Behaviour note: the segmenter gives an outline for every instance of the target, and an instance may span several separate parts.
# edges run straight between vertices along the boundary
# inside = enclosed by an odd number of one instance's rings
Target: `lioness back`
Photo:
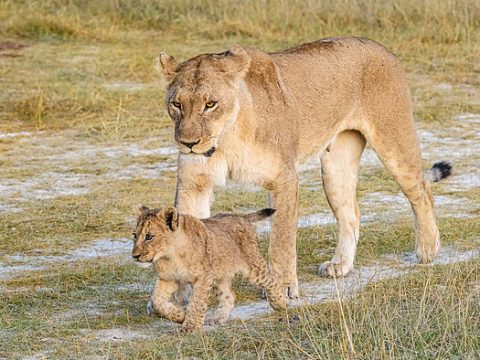
[[[409,94],[403,69],[396,57],[382,45],[370,39],[347,37],[323,39],[288,49],[267,54],[255,49],[247,49],[248,53],[252,59],[252,64],[246,78],[247,83],[251,84],[249,90],[255,92],[259,82],[259,77],[265,78],[265,68],[269,69],[268,62],[272,61],[277,67],[283,90],[290,104],[294,106],[298,121],[291,133],[299,132],[299,154],[302,159],[318,151],[318,144],[326,141],[341,128],[354,128],[352,121],[361,121],[365,118],[364,109],[366,102],[372,101],[372,91],[381,91],[385,87],[394,86],[399,88],[398,95]],[[405,98],[406,102],[410,104],[410,99]],[[283,126],[290,126],[284,122]]]

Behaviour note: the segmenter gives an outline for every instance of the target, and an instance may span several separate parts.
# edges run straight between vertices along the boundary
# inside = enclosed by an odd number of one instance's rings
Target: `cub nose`
[[[139,259],[141,255],[142,254],[137,254],[139,255],[132,255],[133,258],[137,260],[139,260]]]
[[[197,142],[187,142],[179,140],[179,142],[191,149],[192,149],[193,146],[198,144],[201,141],[199,140],[195,141]]]

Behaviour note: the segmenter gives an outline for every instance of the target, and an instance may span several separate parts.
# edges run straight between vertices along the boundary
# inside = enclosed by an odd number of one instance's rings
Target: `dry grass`
[[[345,325],[352,334],[353,347],[357,358],[451,358],[474,359],[480,350],[478,339],[480,328],[479,298],[480,263],[476,261],[459,265],[436,268],[425,268],[418,274],[407,275],[397,280],[372,284],[352,300],[344,301],[342,307],[346,322],[341,319],[337,302],[301,308],[290,313],[300,316],[300,321],[290,325],[279,321],[278,315],[245,323],[233,322],[210,333],[185,336],[172,331],[163,335],[157,321],[142,314],[146,296],[143,289],[121,289],[122,285],[131,281],[149,284],[144,273],[126,266],[121,267],[112,263],[80,264],[59,276],[43,276],[45,280],[34,286],[50,286],[41,290],[7,294],[0,310],[3,328],[10,330],[2,336],[2,347],[4,354],[32,354],[49,349],[48,357],[61,358],[97,356],[120,359],[166,359],[192,356],[204,358],[353,358],[346,344]],[[140,332],[146,336],[123,341],[102,340],[102,334],[111,328],[127,329],[133,334]]]
[[[22,1],[0,0],[0,43],[10,45],[0,46],[0,277],[0,358],[86,358],[145,359],[195,357],[206,358],[359,358],[406,359],[415,358],[476,359],[480,351],[479,295],[480,269],[478,260],[460,264],[421,269],[418,273],[372,284],[353,299],[342,299],[342,312],[337,302],[292,310],[301,320],[290,325],[271,316],[244,323],[234,322],[207,334],[186,336],[166,331],[160,320],[144,316],[144,308],[154,274],[128,264],[128,254],[95,259],[57,260],[100,239],[122,239],[131,235],[132,205],[139,202],[158,207],[173,201],[175,184],[175,154],[157,152],[171,146],[171,124],[164,110],[164,84],[153,67],[160,48],[182,59],[202,52],[222,50],[235,43],[271,50],[326,36],[349,34],[374,38],[394,51],[406,66],[420,129],[439,136],[424,139],[427,154],[434,148],[443,150],[428,156],[426,167],[440,155],[454,160],[455,178],[433,188],[440,201],[437,207],[443,243],[476,248],[480,231],[480,188],[478,184],[478,124],[454,120],[461,113],[480,114],[480,69],[477,58],[480,51],[480,4],[474,0],[375,1],[371,0],[192,1],[74,0]],[[362,170],[358,192],[364,218],[372,217],[362,227],[357,261],[358,265],[381,261],[382,255],[413,250],[412,221],[407,204],[395,203],[398,187],[384,169],[368,163]],[[301,280],[317,280],[317,264],[330,258],[338,236],[334,224],[301,228],[298,233],[299,272]],[[265,204],[265,192],[236,188],[217,189],[213,212],[257,209]],[[317,168],[302,173],[301,216],[329,212]],[[258,299],[258,290],[238,279],[235,284],[239,304]],[[132,337],[119,340],[104,335],[112,330],[131,332]],[[2,279],[2,269],[18,267],[18,275]],[[33,269],[23,268],[22,255],[31,256]],[[57,262],[40,261],[39,256],[54,256]],[[262,250],[266,251],[268,237],[261,237]],[[470,185],[461,176],[473,179]]]

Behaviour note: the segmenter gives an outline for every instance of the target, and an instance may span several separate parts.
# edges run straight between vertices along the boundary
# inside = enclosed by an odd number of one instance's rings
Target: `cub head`
[[[177,230],[179,225],[179,215],[176,209],[172,207],[157,209],[150,209],[144,206],[141,206],[136,209],[137,217],[137,223],[136,228],[133,234],[134,238],[134,244],[132,252],[133,258],[140,262],[150,264],[166,254],[174,243],[174,234]]]
[[[236,46],[222,54],[206,54],[195,57],[179,64],[173,57],[162,52],[159,56],[160,67],[168,82],[166,97],[166,105],[169,115],[175,124],[175,139],[181,152],[185,154],[195,154],[210,157],[217,148],[225,130],[235,122],[239,109],[239,103],[238,96],[240,80],[244,77],[248,70],[251,58],[243,48]]]

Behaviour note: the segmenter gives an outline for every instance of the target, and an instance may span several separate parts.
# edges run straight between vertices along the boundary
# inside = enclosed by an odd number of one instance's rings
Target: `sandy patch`
[[[139,331],[135,331],[127,329],[117,328],[115,329],[107,329],[96,331],[94,337],[95,335],[96,340],[108,342],[115,341],[125,341],[142,338],[148,338],[153,337]]]
[[[33,134],[30,132],[14,132],[12,133],[0,132],[0,140],[3,139],[5,139],[19,137],[31,136]]]
[[[0,262],[0,279],[6,279],[14,277],[21,276],[24,271],[43,270],[60,263],[69,263],[84,260],[88,260],[93,258],[118,256],[123,261],[130,261],[130,254],[132,247],[132,239],[99,239],[86,246],[76,249],[63,255],[51,255],[27,256],[22,254],[6,255],[3,258],[3,262]]]
[[[158,141],[148,139],[138,143],[128,143],[120,145],[98,146],[87,144],[78,144],[63,146],[64,142],[63,136],[56,136],[50,137],[30,137],[25,145],[6,151],[3,155],[5,160],[15,164],[20,162],[25,169],[38,173],[27,178],[0,178],[0,212],[21,211],[21,203],[25,201],[33,201],[57,198],[63,196],[76,196],[88,194],[95,183],[108,181],[139,179],[157,179],[163,172],[176,171],[177,148],[173,147],[155,146]],[[121,163],[130,162],[138,156],[157,156],[163,160],[150,164],[132,163],[126,166]],[[90,162],[92,171],[88,173],[78,173],[77,168],[84,169]],[[101,174],[95,173],[95,169],[101,170]]]
[[[404,274],[418,271],[417,261],[415,255],[410,253],[402,255],[393,255],[385,256],[385,259],[394,260],[394,266],[388,266],[380,263],[372,266],[364,266],[355,268],[347,277],[338,279],[323,279],[314,282],[306,283],[300,285],[302,296],[298,301],[291,302],[290,306],[293,307],[332,301],[337,301],[337,288],[341,298],[347,298],[353,296],[368,285],[373,282],[389,279],[397,278]],[[480,253],[478,249],[461,251],[454,247],[443,247],[432,265],[443,265],[456,263],[470,260],[478,257]],[[231,320],[248,320],[274,312],[266,301],[262,301],[238,306],[232,311]]]

